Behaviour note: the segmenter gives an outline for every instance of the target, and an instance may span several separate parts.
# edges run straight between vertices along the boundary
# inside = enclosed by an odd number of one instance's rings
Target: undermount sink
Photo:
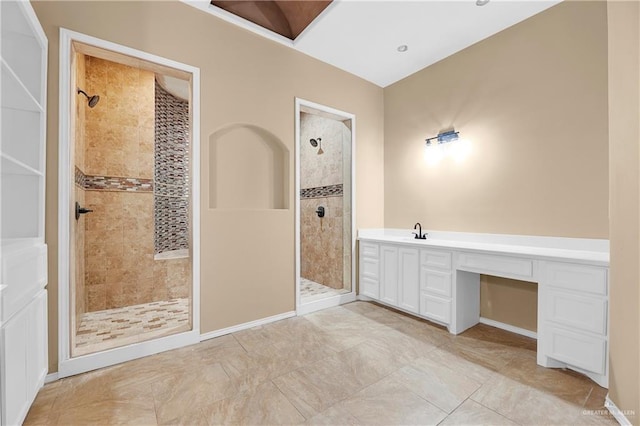
[[[428,237],[427,239],[418,239],[414,237],[405,237],[401,239],[404,241],[409,241],[420,242],[424,242],[428,241]]]

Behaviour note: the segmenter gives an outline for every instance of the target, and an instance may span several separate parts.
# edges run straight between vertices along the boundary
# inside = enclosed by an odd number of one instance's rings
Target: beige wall
[[[201,234],[202,240],[201,293],[201,331],[206,332],[289,311],[294,310],[294,209],[211,209],[209,177],[211,173],[209,145],[210,135],[232,123],[249,123],[268,130],[285,144],[290,153],[288,172],[288,206],[293,206],[294,100],[296,96],[356,114],[357,120],[357,227],[383,227],[383,91],[370,83],[280,45],[274,43],[178,2],[46,2],[32,3],[49,39],[47,186],[47,204],[46,241],[49,245],[49,308],[50,372],[57,369],[57,291],[58,91],[58,28],[63,27],[199,67],[201,72]]]
[[[610,209],[610,232],[611,254],[610,278],[610,397],[620,410],[634,411],[635,415],[627,412],[626,416],[633,425],[640,425],[640,260],[639,225],[640,211],[640,108],[640,9],[638,2],[609,1],[608,6],[609,99]]]
[[[408,228],[419,220],[426,229],[456,231],[574,237],[608,238],[607,65],[607,35],[606,4],[602,2],[564,2],[439,62],[385,89],[385,227]],[[501,307],[497,300],[506,298],[504,281],[486,277],[482,290],[482,315],[508,323],[535,324],[535,317],[524,317],[536,303],[535,291],[522,292],[516,306]],[[452,126],[472,143],[472,151],[465,161],[458,163],[446,159],[433,166],[424,162],[424,139]]]

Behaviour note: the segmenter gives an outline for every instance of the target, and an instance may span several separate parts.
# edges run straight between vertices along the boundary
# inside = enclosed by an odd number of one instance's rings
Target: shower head
[[[314,138],[310,139],[310,143],[314,148],[319,146],[319,149],[317,153],[319,155],[323,154],[325,152],[322,150],[321,143],[321,138],[313,139]]]
[[[82,93],[88,100],[88,106],[91,108],[95,107],[98,102],[99,102],[100,98],[98,95],[89,96],[87,93],[80,89],[79,88],[77,92],[78,94]]]

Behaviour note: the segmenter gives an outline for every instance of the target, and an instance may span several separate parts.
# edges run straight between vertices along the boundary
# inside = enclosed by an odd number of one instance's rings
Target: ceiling
[[[562,0],[535,0],[531,1],[493,0],[483,6],[477,6],[475,0],[409,1],[368,1],[348,0],[310,3],[327,3],[306,29],[297,21],[298,34],[282,35],[242,18],[227,10],[210,4],[208,0],[181,0],[192,6],[356,75],[381,87],[386,87],[436,62],[534,15],[560,2]],[[213,1],[217,3],[241,3],[236,8],[250,9],[261,1]],[[401,52],[396,49],[401,45],[407,45],[407,52]],[[303,2],[276,1],[276,5],[280,6],[284,3],[307,3]],[[249,13],[259,16],[263,12],[254,11]],[[310,14],[303,14],[308,20]]]
[[[304,1],[288,0],[231,0],[211,0],[211,4],[224,10],[270,30],[291,40],[296,39],[313,20],[330,4],[332,0],[308,0]]]

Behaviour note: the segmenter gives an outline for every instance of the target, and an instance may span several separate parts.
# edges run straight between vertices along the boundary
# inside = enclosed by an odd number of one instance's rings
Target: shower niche
[[[209,137],[209,157],[211,174],[209,178],[209,207],[213,209],[272,209],[276,210],[288,209],[289,189],[289,151],[279,138],[264,128],[248,124],[232,124],[217,131]]]

